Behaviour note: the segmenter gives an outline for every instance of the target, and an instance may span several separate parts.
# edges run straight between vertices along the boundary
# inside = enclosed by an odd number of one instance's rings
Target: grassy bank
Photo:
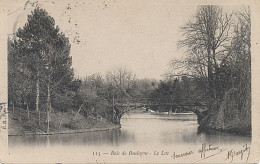
[[[63,113],[59,111],[53,111],[50,115],[51,118],[50,123],[50,130],[49,134],[53,134],[74,133],[79,133],[91,131],[108,130],[114,129],[116,128],[120,128],[120,125],[116,125],[112,123],[104,118],[97,118],[92,115],[88,116],[87,118],[80,114],[78,114],[74,111],[69,111]],[[28,119],[28,112],[25,110],[21,110],[19,111],[15,111],[15,113],[9,112],[8,115],[8,125],[9,123],[8,134],[11,135],[46,135],[47,127],[46,116],[46,112],[41,112],[40,117],[40,125],[39,122],[39,118],[38,113],[34,111],[30,111]]]

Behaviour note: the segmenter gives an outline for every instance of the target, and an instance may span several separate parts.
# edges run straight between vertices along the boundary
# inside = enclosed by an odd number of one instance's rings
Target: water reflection
[[[250,143],[251,141],[251,137],[247,136],[239,135],[218,131],[206,129],[199,127],[197,129],[197,135],[204,138],[202,139],[206,142],[216,143],[224,145],[229,144],[246,143]]]
[[[134,138],[134,134],[130,134],[126,131],[122,131],[119,129],[115,129],[117,130],[106,131],[94,132],[82,133],[68,134],[64,134],[45,136],[40,135],[32,136],[10,136],[9,139],[9,147],[20,146],[24,145],[27,146],[39,146],[50,145],[55,146],[53,145],[74,146],[87,146],[98,145],[117,146],[129,142],[133,142]]]
[[[58,146],[72,146],[76,147],[87,146],[108,146],[112,147],[133,146],[138,147],[154,145],[162,145],[166,146],[181,145],[197,145],[202,143],[233,144],[244,142],[248,144],[251,140],[251,137],[240,136],[219,132],[201,131],[198,127],[196,115],[191,114],[163,115],[158,115],[146,113],[132,113],[124,116],[121,121],[122,128],[117,130],[94,132],[70,134],[65,134],[46,136],[9,136],[9,147],[38,147],[49,146],[53,147]]]

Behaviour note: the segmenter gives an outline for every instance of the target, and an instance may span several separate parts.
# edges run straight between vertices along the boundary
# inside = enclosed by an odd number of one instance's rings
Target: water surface
[[[28,154],[33,154],[40,155],[35,152],[49,152],[46,156],[57,153],[57,152],[66,154],[80,151],[81,153],[85,152],[89,152],[89,150],[99,150],[110,153],[113,150],[139,150],[154,149],[162,147],[165,149],[181,148],[186,147],[190,149],[197,146],[197,147],[203,143],[218,145],[235,145],[241,145],[241,143],[250,144],[250,137],[218,132],[204,132],[198,129],[197,117],[193,114],[160,115],[159,114],[141,113],[131,113],[125,114],[121,120],[121,129],[106,131],[71,134],[65,134],[46,136],[9,136],[9,151],[18,158],[19,157],[23,158]]]

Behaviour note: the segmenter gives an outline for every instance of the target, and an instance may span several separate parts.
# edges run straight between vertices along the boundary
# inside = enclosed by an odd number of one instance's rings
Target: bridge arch
[[[186,101],[186,100],[188,99],[178,99],[178,103],[177,103],[173,101],[169,103],[163,103],[165,104],[159,103],[153,103],[149,102],[147,103],[141,102],[136,102],[125,104],[114,104],[116,105],[112,108],[114,109],[113,116],[113,123],[118,124],[120,124],[120,121],[123,115],[128,112],[132,110],[140,108],[140,109],[143,108],[143,110],[147,109],[146,112],[149,109],[155,109],[155,110],[161,107],[162,107],[167,110],[164,110],[164,112],[170,112],[181,113],[185,112],[190,111],[196,114],[198,119],[198,122],[204,118],[208,109],[207,107],[208,105],[199,101],[196,100],[192,102],[192,101]],[[184,100],[186,102],[184,104]]]

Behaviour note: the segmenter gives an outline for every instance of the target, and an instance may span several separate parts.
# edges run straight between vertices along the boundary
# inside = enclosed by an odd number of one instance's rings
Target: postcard
[[[1,34],[0,80],[0,145],[0,163],[162,163],[259,163],[260,157],[259,106],[259,55],[260,3],[256,0],[247,1],[243,0],[214,1],[200,0],[192,1],[168,0],[20,0],[12,1],[0,0],[0,17]]]

